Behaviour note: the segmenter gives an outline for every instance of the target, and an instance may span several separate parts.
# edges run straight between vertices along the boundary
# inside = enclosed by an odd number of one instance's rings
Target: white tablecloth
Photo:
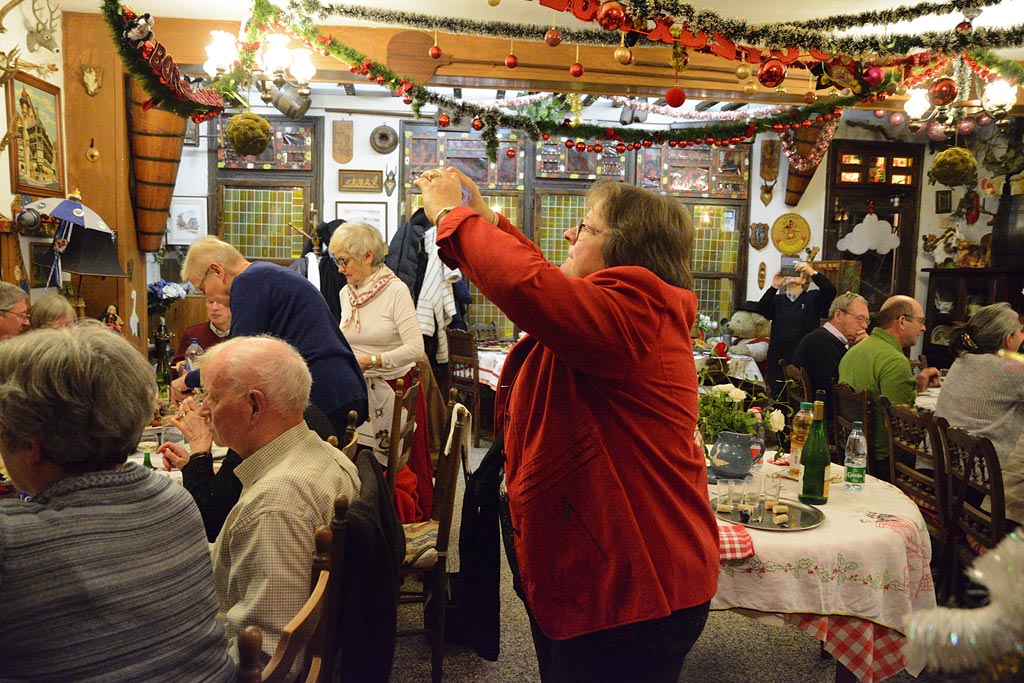
[[[828,503],[820,508],[826,516],[819,528],[803,531],[751,531],[755,556],[720,566],[718,591],[711,605],[716,609],[743,608],[769,613],[799,613],[854,616],[902,633],[906,613],[936,606],[930,566],[931,548],[924,521],[916,505],[895,487],[870,476],[861,493],[846,491],[841,483],[831,485]],[[781,498],[797,499],[798,483],[784,478]],[[784,469],[767,464],[763,468],[767,475]]]
[[[935,411],[936,406],[940,391],[940,388],[934,387],[926,390],[925,392],[917,394],[915,401],[915,405],[917,408],[927,410],[931,412]]]
[[[492,389],[497,390],[499,377],[505,361],[508,355],[506,351],[500,351],[482,350],[478,349],[477,353],[479,369],[479,382],[488,386]]]

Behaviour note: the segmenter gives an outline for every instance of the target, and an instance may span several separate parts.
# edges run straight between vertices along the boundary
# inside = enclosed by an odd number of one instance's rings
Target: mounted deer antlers
[[[35,19],[35,25],[26,20],[27,35],[26,39],[28,51],[33,53],[40,47],[45,48],[55,53],[60,52],[55,33],[58,24],[59,14],[59,6],[51,6],[49,0],[45,3],[48,16],[44,16],[42,0],[32,0],[32,13]]]

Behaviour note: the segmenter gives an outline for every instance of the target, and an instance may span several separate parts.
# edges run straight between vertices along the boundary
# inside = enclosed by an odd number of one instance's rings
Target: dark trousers
[[[565,640],[553,640],[542,634],[531,614],[530,622],[542,683],[677,683],[687,654],[702,632],[708,617],[710,602],[693,607],[679,610],[664,618],[613,628]]]

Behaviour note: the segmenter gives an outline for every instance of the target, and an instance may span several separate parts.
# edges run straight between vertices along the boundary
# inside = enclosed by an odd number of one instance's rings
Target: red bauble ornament
[[[574,141],[570,139],[565,141],[565,145],[567,149],[571,149],[575,147],[575,141]]]
[[[626,13],[624,8],[621,3],[615,0],[610,0],[603,3],[598,10],[596,17],[597,22],[603,29],[611,31],[619,30],[625,24],[626,18]]]
[[[973,24],[969,21],[962,21],[955,26],[955,32],[960,33],[970,33],[973,29]]]
[[[958,87],[955,80],[949,77],[944,77],[936,80],[928,87],[927,98],[932,105],[939,106],[945,106],[955,101],[958,94]]]
[[[378,85],[383,86],[386,82],[386,78],[381,75],[376,76],[376,81]]]
[[[587,146],[584,142],[581,141],[576,143],[575,148],[577,152],[583,152],[585,151]]]
[[[515,69],[518,65],[518,58],[514,54],[510,54],[505,57],[504,62],[505,66],[510,69]]]
[[[506,154],[507,158],[512,159],[516,157],[517,153],[517,151],[513,148],[509,148],[506,150]]]
[[[442,56],[442,52],[441,48],[437,45],[432,45],[428,50],[429,56],[433,59],[438,59]]]
[[[550,134],[546,133],[544,133],[542,134],[542,138],[544,141],[548,141],[550,138]]]
[[[785,65],[779,60],[773,58],[762,63],[758,69],[757,79],[764,87],[773,88],[781,84],[785,78],[787,70]]]
[[[448,127],[451,121],[449,115],[445,114],[441,114],[438,118],[438,125],[442,127]]]
[[[903,112],[893,112],[888,115],[888,121],[890,125],[895,126],[899,126],[903,125],[906,121],[906,114]]]
[[[668,106],[675,108],[682,106],[685,101],[686,97],[684,90],[678,86],[674,86],[665,93],[665,101]]]
[[[813,91],[808,91],[803,94],[803,99],[805,103],[810,104],[814,103],[818,98],[817,94]]]
[[[884,79],[884,71],[876,65],[872,65],[865,70],[862,77],[865,84],[872,88],[878,87]]]
[[[483,129],[484,125],[483,121],[479,118],[474,118],[471,123],[471,126],[474,130],[479,131]]]
[[[599,143],[595,143],[593,147],[593,151],[596,153],[602,153],[603,151],[603,147],[604,146]]]
[[[570,66],[569,72],[572,77],[578,78],[582,76],[584,72],[584,68],[582,64],[576,62]]]
[[[641,144],[645,148],[650,148],[653,144],[651,140],[649,139],[644,139]]]
[[[562,36],[560,32],[557,28],[553,27],[546,32],[544,39],[546,43],[549,47],[557,47],[562,41]]]
[[[403,98],[403,103],[407,105],[411,105],[413,103],[413,99],[411,96],[407,95]]]
[[[959,120],[956,127],[957,133],[961,135],[968,135],[974,132],[977,125],[976,121],[970,117],[966,117]]]
[[[621,154],[625,152],[626,150],[626,145],[623,143],[618,143],[615,148],[617,153]]]

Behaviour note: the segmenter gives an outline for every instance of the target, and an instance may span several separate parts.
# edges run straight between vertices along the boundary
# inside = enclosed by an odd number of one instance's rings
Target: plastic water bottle
[[[190,344],[187,348],[185,354],[186,372],[190,372],[198,367],[198,359],[204,354],[204,350],[201,345],[199,345],[197,338],[192,338]]]
[[[855,421],[852,426],[846,445],[844,467],[845,465],[844,485],[845,489],[851,491],[861,491],[865,480],[867,460],[867,445],[861,421]]]

